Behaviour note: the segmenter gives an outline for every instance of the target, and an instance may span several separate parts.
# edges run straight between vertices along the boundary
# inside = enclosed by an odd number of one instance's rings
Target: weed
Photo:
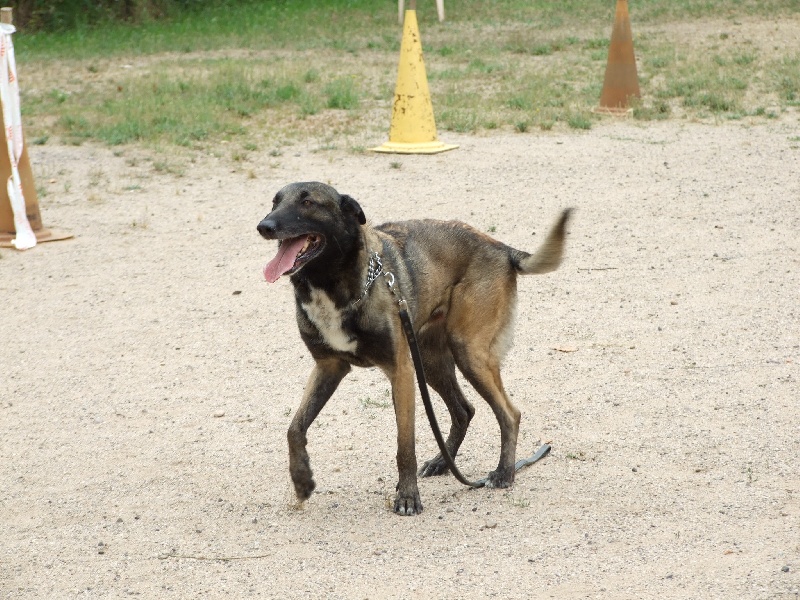
[[[492,74],[504,70],[504,66],[492,63],[487,63],[480,59],[474,59],[469,63],[468,70],[474,73],[487,74]]]
[[[539,44],[533,46],[529,51],[530,54],[534,56],[544,56],[549,55],[553,53],[553,47],[549,44]]]
[[[509,502],[511,506],[518,508],[526,508],[530,507],[531,503],[530,499],[522,496],[513,496],[509,495]]]
[[[478,127],[478,116],[473,110],[466,108],[464,109],[446,109],[441,112],[441,124],[445,129],[461,133],[470,133],[476,131]]]
[[[173,164],[165,160],[153,161],[153,168],[156,172],[164,174],[169,174],[177,176],[183,176],[185,172],[185,168],[179,165]]]
[[[360,101],[358,90],[356,88],[354,78],[337,78],[326,86],[325,93],[327,96],[327,107],[331,109],[339,109],[352,110],[358,108]]]
[[[580,461],[582,462],[587,460],[587,456],[583,450],[575,452],[570,452],[565,455],[567,459]]]
[[[99,185],[105,177],[105,172],[101,169],[94,169],[89,172],[89,181],[88,183],[90,187],[95,187]]]
[[[645,106],[640,102],[634,103],[633,108],[633,115],[635,119],[642,120],[662,120],[668,118],[672,111],[670,104],[665,100],[657,100],[649,105]]]
[[[54,89],[49,92],[49,97],[54,103],[59,104],[63,104],[68,99],[68,95],[64,92],[58,89]]]
[[[584,114],[580,113],[574,113],[567,118],[567,122],[570,127],[574,129],[579,129],[586,130],[591,129],[592,123],[591,119]]]
[[[359,399],[362,409],[379,408],[384,409],[389,407],[392,405],[386,401],[374,400],[368,397]]]
[[[144,208],[139,218],[133,220],[131,226],[132,228],[137,229],[149,229],[150,219],[147,207]]]
[[[319,72],[315,69],[308,69],[304,74],[302,78],[303,82],[307,84],[315,83],[319,81],[320,77]]]
[[[320,104],[316,97],[308,94],[302,94],[299,102],[300,116],[305,117],[316,115],[320,110]]]
[[[674,64],[675,58],[673,53],[664,52],[646,56],[643,60],[646,67],[653,70],[663,70]]]
[[[589,50],[605,50],[609,48],[610,42],[610,38],[593,38],[585,41],[582,48]]]
[[[754,63],[757,59],[757,54],[754,52],[742,52],[744,53],[735,54],[732,59],[733,63],[740,66],[748,66]]]

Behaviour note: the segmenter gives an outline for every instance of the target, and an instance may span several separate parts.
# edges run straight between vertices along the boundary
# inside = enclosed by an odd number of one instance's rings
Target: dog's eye
[[[303,206],[308,207],[312,205],[312,202],[308,199],[304,199],[301,203]]]

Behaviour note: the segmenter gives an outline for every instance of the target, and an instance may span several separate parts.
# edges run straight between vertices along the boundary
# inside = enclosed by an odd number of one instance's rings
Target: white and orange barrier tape
[[[5,135],[11,167],[11,175],[7,182],[8,195],[14,217],[16,237],[11,243],[19,250],[31,248],[36,245],[36,237],[27,219],[25,201],[18,166],[18,162],[23,152],[23,137],[21,120],[19,92],[12,35],[17,30],[13,25],[0,23],[0,100],[3,110],[3,120]]]

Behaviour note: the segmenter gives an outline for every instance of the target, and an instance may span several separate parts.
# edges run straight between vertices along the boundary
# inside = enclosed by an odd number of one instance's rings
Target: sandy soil
[[[610,598],[800,598],[800,307],[800,121],[791,113],[779,121],[717,125],[605,121],[589,132],[476,137],[441,135],[462,148],[439,156],[385,156],[294,145],[277,157],[252,153],[247,164],[199,156],[181,177],[155,170],[142,151],[50,145],[30,148],[46,225],[73,231],[76,239],[1,254],[0,439],[0,598]],[[285,432],[312,363],[297,333],[289,281],[266,285],[259,270],[275,248],[254,231],[277,189],[288,181],[323,180],[358,199],[373,222],[414,217],[460,218],[521,249],[535,249],[561,207],[576,206],[565,265],[554,274],[521,278],[516,343],[504,366],[506,387],[523,413],[519,455],[530,453],[539,439],[553,444],[551,456],[519,474],[513,490],[467,490],[450,476],[420,480],[424,514],[410,519],[393,515],[395,429],[386,380],[378,371],[357,370],[346,380],[308,435],[318,490],[302,509],[295,506],[288,474]],[[481,477],[496,464],[499,434],[489,408],[469,389],[478,412],[457,461],[468,476]],[[420,405],[417,435],[420,462],[436,451]]]

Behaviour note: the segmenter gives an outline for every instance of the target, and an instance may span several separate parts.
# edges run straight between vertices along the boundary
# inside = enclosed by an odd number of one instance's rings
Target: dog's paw
[[[448,472],[449,468],[446,462],[442,457],[440,453],[434,458],[425,462],[419,472],[419,476],[424,477],[438,476]]]
[[[311,496],[316,486],[314,480],[310,476],[299,480],[293,478],[293,482],[296,496],[299,501],[304,502]]]
[[[416,515],[422,512],[423,508],[418,491],[416,491],[410,494],[403,494],[398,491],[394,504],[394,512],[399,515],[406,516],[411,516]]]
[[[491,488],[504,489],[512,486],[514,481],[514,470],[513,469],[506,471],[496,470],[489,473],[484,487]]]
[[[290,473],[297,499],[302,502],[308,499],[314,491],[316,485],[313,479],[313,475],[307,455],[303,460],[295,461],[290,461]]]

